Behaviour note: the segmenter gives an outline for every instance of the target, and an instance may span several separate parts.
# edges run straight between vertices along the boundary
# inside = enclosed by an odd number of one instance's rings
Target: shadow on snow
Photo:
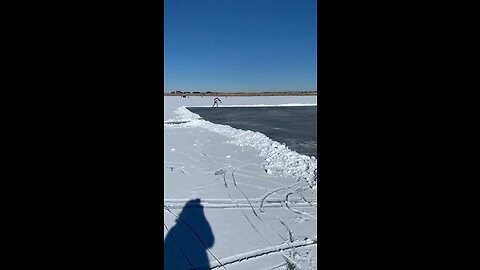
[[[209,261],[207,253],[207,249],[213,246],[214,242],[214,237],[210,226],[204,214],[204,210],[202,205],[200,199],[197,199],[188,201],[176,220],[176,224],[170,229],[164,241],[164,270],[203,269],[209,269]]]

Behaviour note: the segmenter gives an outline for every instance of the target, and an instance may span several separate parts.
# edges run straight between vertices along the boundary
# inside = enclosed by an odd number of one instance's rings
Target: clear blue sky
[[[164,0],[164,76],[165,80],[164,91],[182,90],[201,91],[209,90],[218,91],[254,91],[317,90],[317,0]]]

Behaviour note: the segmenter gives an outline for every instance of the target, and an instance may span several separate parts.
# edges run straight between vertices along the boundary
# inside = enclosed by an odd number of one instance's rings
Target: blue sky
[[[254,91],[317,90],[317,0],[164,0],[164,79],[166,92],[176,90],[207,91]]]

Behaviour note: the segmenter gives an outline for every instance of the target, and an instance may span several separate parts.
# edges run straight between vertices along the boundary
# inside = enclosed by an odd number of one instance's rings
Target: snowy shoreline
[[[303,155],[291,150],[285,145],[271,139],[264,134],[248,130],[237,129],[227,125],[215,124],[202,119],[199,115],[189,111],[184,105],[175,111],[179,117],[175,120],[183,123],[177,125],[177,127],[198,127],[210,130],[230,138],[229,142],[241,146],[249,146],[259,151],[257,155],[265,158],[265,162],[264,167],[267,174],[274,174],[280,177],[291,176],[299,181],[302,179],[306,181],[311,188],[315,189],[317,180],[317,161],[315,157]]]
[[[212,123],[189,111],[186,107],[211,107],[212,98],[198,97],[185,98],[175,97],[164,97],[165,110],[164,123],[164,193],[164,226],[164,245],[168,244],[173,231],[190,236],[184,238],[180,244],[187,251],[206,249],[210,269],[228,265],[228,269],[286,269],[287,264],[294,264],[300,269],[316,269],[317,233],[316,229],[317,215],[317,159],[302,155],[258,132],[237,129],[230,126]],[[222,101],[221,107],[296,106],[316,106],[316,97],[231,97]],[[198,241],[213,244],[209,245],[198,244]],[[188,219],[189,213],[197,218]],[[203,265],[199,260],[197,267]],[[183,260],[181,256],[174,259]],[[187,218],[179,219],[183,215]]]

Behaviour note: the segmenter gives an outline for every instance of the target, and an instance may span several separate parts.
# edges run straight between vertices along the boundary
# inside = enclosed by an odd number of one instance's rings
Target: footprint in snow
[[[310,220],[310,219],[302,217],[297,217],[289,220],[291,220],[291,221],[299,223],[302,223]]]
[[[215,173],[215,175],[221,175],[225,174],[227,170],[225,169],[219,169],[221,170],[217,170]]]

